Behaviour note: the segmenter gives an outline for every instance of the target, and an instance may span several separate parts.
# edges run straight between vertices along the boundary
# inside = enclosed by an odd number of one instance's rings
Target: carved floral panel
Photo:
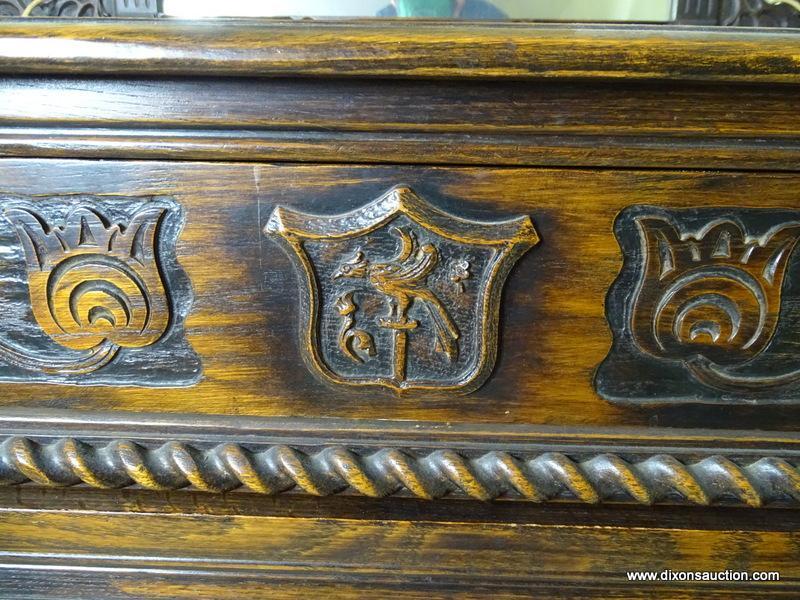
[[[528,216],[495,222],[477,222],[463,219],[437,209],[407,187],[395,187],[377,199],[351,212],[333,215],[310,215],[278,206],[273,213],[264,231],[282,242],[297,265],[305,295],[301,311],[301,343],[309,368],[325,381],[352,386],[382,386],[396,390],[422,389],[464,393],[476,389],[488,376],[495,362],[500,299],[503,282],[516,260],[539,240]]]
[[[175,386],[192,384],[200,378],[200,363],[184,336],[183,323],[191,304],[191,285],[175,258],[175,244],[184,222],[181,206],[168,198],[100,198],[79,196],[75,197],[5,197],[0,200],[0,265],[3,282],[0,293],[3,318],[0,328],[0,380],[97,385]]]
[[[109,16],[114,13],[111,7],[114,2],[101,0],[48,0],[35,6],[32,10],[31,16],[36,17],[96,17]],[[0,16],[21,16],[27,7],[31,4],[31,0],[0,0]]]
[[[607,315],[614,334],[613,349],[596,374],[597,391],[607,399],[622,401],[698,401],[705,402],[800,401],[800,370],[797,340],[800,335],[800,281],[798,275],[800,253],[794,251],[800,239],[800,211],[732,208],[705,208],[674,210],[645,206],[632,206],[620,213],[614,230],[624,255],[624,266],[607,297]]]

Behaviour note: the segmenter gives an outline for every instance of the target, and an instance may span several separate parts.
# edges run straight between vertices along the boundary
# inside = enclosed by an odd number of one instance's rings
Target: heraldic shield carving
[[[348,213],[332,215],[305,214],[277,206],[265,227],[265,233],[282,241],[303,277],[305,300],[300,308],[301,346],[310,368],[325,381],[352,386],[381,386],[397,390],[418,390],[467,392],[475,390],[487,379],[496,359],[500,297],[504,281],[515,261],[540,240],[528,216],[497,222],[477,222],[450,215],[432,206],[408,187],[397,186],[367,205]]]

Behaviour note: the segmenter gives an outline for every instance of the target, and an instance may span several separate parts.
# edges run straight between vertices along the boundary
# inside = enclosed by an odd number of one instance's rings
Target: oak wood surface
[[[276,20],[153,21],[119,20],[110,21],[64,20],[10,20],[0,24],[0,71],[16,73],[115,73],[234,75],[329,75],[434,78],[458,77],[521,78],[626,78],[779,83],[798,82],[796,38],[792,32],[660,26],[625,26],[507,23],[468,24],[419,21],[411,29],[401,21],[299,22]]]
[[[4,76],[0,86],[0,124],[17,126],[125,128],[203,129],[299,131],[404,132],[527,135],[623,135],[735,137],[741,141],[776,136],[792,141],[800,131],[794,85],[680,83],[666,88],[664,82],[608,81],[471,81],[462,79],[441,81],[394,79],[326,79],[185,77],[177,79],[136,77],[24,76]]]
[[[325,519],[391,521],[421,521],[433,524],[441,522],[592,526],[625,526],[640,529],[682,530],[689,529],[793,532],[797,528],[795,508],[772,506],[764,510],[731,505],[706,507],[671,505],[640,506],[628,504],[608,504],[594,505],[565,502],[542,504],[503,501],[481,502],[461,499],[450,502],[426,502],[418,499],[398,497],[378,499],[349,495],[324,497],[296,494],[268,497],[250,493],[211,494],[197,491],[161,492],[138,489],[106,490],[79,488],[46,488],[31,486],[0,487],[0,499],[5,507],[25,511],[75,511],[81,513],[132,513],[146,519],[148,515],[183,515],[192,514],[214,518],[239,516]]]
[[[501,135],[401,133],[376,133],[305,131],[244,131],[163,129],[12,127],[0,129],[0,155],[8,157],[186,160],[320,162],[332,164],[346,162],[346,158],[358,163],[394,163],[432,165],[484,165],[488,158],[492,165],[523,166],[657,168],[697,169],[699,165],[711,169],[794,171],[800,158],[800,147],[793,138],[762,138],[719,137],[709,140],[704,137],[660,136]]]
[[[609,166],[790,170],[797,167],[800,118],[796,110],[796,87],[788,85],[677,83],[596,80],[498,81],[333,78],[319,79],[197,78],[91,77],[62,75],[10,76],[0,79],[0,154],[7,156],[46,156],[112,158],[138,158],[337,162]]]
[[[759,531],[644,528],[518,524],[433,523],[422,520],[350,520],[278,517],[166,515],[84,512],[35,511],[6,511],[0,515],[0,530],[5,541],[0,566],[0,590],[10,597],[27,598],[54,593],[62,586],[68,597],[152,598],[305,597],[314,590],[328,589],[336,597],[382,597],[389,593],[403,597],[550,597],[682,597],[699,593],[707,597],[791,597],[797,586],[797,533],[788,531]],[[781,582],[736,584],[629,584],[625,572],[636,570],[659,571],[666,569],[700,571],[780,571]]]
[[[82,193],[96,206],[126,198],[171,197],[187,214],[173,255],[194,286],[185,334],[203,365],[203,379],[194,387],[162,388],[1,383],[0,596],[10,598],[163,598],[452,597],[673,598],[798,597],[797,511],[785,508],[798,491],[797,408],[790,404],[637,406],[611,403],[595,394],[591,379],[613,342],[604,300],[624,261],[612,227],[619,211],[635,203],[676,210],[698,207],[797,211],[800,58],[797,33],[693,28],[499,24],[238,21],[15,21],[0,21],[0,195],[73,199]],[[444,397],[327,387],[303,366],[297,332],[301,280],[290,260],[262,231],[275,205],[322,214],[354,209],[401,182],[449,214],[478,221],[530,215],[541,240],[512,271],[503,295],[498,364],[486,385],[469,395]],[[783,580],[775,584],[630,584],[625,570],[779,570]],[[448,501],[420,502],[395,481],[377,485],[390,469],[367,458],[379,453],[411,462]],[[524,488],[532,502],[512,502],[502,466],[547,460],[554,485]],[[247,466],[257,453],[273,451],[288,460],[269,482],[287,493],[269,497]],[[676,485],[697,503],[722,506],[682,507]],[[732,506],[774,500],[761,510]],[[5,258],[17,242],[6,231]],[[317,479],[304,477],[303,460]]]
[[[323,416],[572,425],[618,425],[739,428],[743,426],[795,430],[792,407],[695,407],[647,409],[617,407],[597,397],[590,386],[594,370],[609,350],[610,336],[603,312],[605,293],[621,266],[621,254],[611,230],[616,213],[626,205],[640,203],[680,207],[700,204],[747,206],[796,207],[795,176],[787,174],[633,171],[553,170],[274,165],[4,160],[0,165],[0,177],[7,192],[23,194],[81,194],[172,195],[187,210],[188,222],[178,241],[178,258],[194,285],[196,300],[186,324],[189,341],[202,358],[205,378],[198,386],[162,392],[148,389],[6,384],[2,390],[9,406],[274,416]],[[504,294],[500,354],[494,374],[483,388],[469,395],[447,399],[413,395],[399,399],[390,392],[361,393],[322,386],[300,364],[295,310],[300,282],[286,255],[259,231],[274,205],[280,204],[314,212],[338,212],[364,204],[400,181],[410,185],[443,208],[466,217],[491,218],[530,214],[542,236],[542,244],[527,254],[512,273]]]
[[[0,486],[36,485],[56,488],[183,491],[199,490],[216,494],[258,493],[267,496],[307,494],[318,496],[414,497],[431,501],[445,499],[510,500],[544,503],[576,502],[586,504],[742,505],[775,508],[795,505],[800,498],[800,482],[794,465],[798,455],[796,435],[741,431],[730,433],[717,431],[616,429],[609,430],[519,426],[462,426],[381,421],[306,420],[137,415],[122,413],[89,416],[84,413],[38,410],[32,424],[29,411],[17,410],[15,416],[4,416],[0,449]]]

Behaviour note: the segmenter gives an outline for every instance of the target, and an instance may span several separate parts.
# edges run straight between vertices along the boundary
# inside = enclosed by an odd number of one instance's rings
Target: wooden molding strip
[[[800,564],[797,560],[797,511],[740,511],[720,529],[708,529],[709,520],[686,510],[669,519],[666,511],[650,510],[659,520],[635,526],[626,518],[615,524],[529,523],[518,518],[508,523],[462,521],[457,512],[449,519],[429,521],[412,511],[403,518],[383,518],[382,513],[343,519],[327,514],[301,518],[293,514],[266,517],[234,514],[223,516],[204,514],[196,514],[82,510],[36,510],[11,508],[0,511],[0,535],[4,541],[0,559],[0,596],[4,598],[62,598],[228,600],[301,599],[320,596],[339,598],[409,598],[434,600],[498,598],[688,599],[797,598],[800,585]],[[669,568],[674,571],[780,571],[780,582],[728,581],[694,582],[628,581],[627,571],[658,571]],[[575,515],[598,512],[577,509]],[[725,549],[736,548],[735,559]]]
[[[790,140],[723,138],[708,139],[647,136],[481,136],[452,134],[398,133],[309,132],[173,131],[70,129],[17,129],[0,127],[0,157],[60,157],[79,158],[204,160],[339,163],[345,155],[349,160],[364,163],[449,164],[485,164],[486,156],[492,156],[492,164],[512,166],[569,166],[708,169],[761,169],[794,171],[800,161],[800,144]]]
[[[758,507],[773,503],[800,503],[800,473],[792,461],[779,457],[739,460],[716,454],[692,462],[664,453],[629,456],[604,452],[576,458],[561,452],[543,452],[526,455],[499,450],[477,453],[454,449],[420,451],[400,446],[358,451],[336,444],[302,448],[284,444],[262,445],[224,443],[213,446],[181,441],[158,443],[120,439],[99,443],[66,437],[44,442],[22,436],[8,436],[0,446],[0,485],[29,483],[47,486],[87,485],[98,488],[120,488],[136,486],[152,490],[192,489],[221,494],[238,488],[269,495],[295,490],[319,496],[348,492],[376,498],[399,494],[430,500],[458,496],[485,501],[505,497],[534,501],[567,500],[593,504],[607,500],[645,504],[679,502],[701,505],[735,503]]]
[[[328,76],[444,78],[459,77],[505,78],[633,78],[727,82],[800,83],[800,64],[796,33],[759,30],[725,30],[701,28],[503,23],[489,24],[420,22],[411,27],[398,21],[304,22],[253,19],[201,21],[164,20],[144,21],[14,20],[0,23],[0,73],[154,74],[244,76]]]

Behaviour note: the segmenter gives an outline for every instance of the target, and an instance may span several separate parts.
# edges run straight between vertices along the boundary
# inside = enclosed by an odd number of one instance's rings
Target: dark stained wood
[[[715,506],[655,505],[650,506],[616,503],[594,505],[559,502],[543,504],[502,501],[480,502],[465,500],[431,502],[413,498],[396,497],[380,499],[351,495],[320,497],[303,494],[287,494],[272,497],[248,493],[211,494],[197,491],[159,492],[137,489],[107,490],[80,488],[50,488],[31,486],[2,486],[0,490],[0,500],[4,505],[27,511],[78,511],[96,513],[132,513],[145,519],[152,514],[197,514],[211,518],[245,516],[266,518],[279,517],[294,518],[367,519],[379,521],[415,520],[433,524],[442,522],[550,525],[598,526],[603,527],[624,525],[635,528],[678,530],[690,529],[789,532],[797,530],[797,508],[772,506],[764,510],[732,505]]]
[[[371,201],[336,216],[306,212],[279,205],[272,208],[263,232],[282,245],[302,282],[298,314],[301,353],[308,368],[320,381],[344,388],[391,390],[401,396],[413,390],[442,397],[474,391],[491,375],[497,357],[501,298],[505,280],[517,260],[541,240],[528,214],[486,221],[465,218],[443,210],[404,185],[397,185]]]
[[[85,196],[47,197],[0,196],[0,206],[6,222],[2,244],[15,250],[4,258],[17,268],[7,268],[2,294],[4,339],[0,343],[0,355],[6,366],[0,379],[25,383],[36,381],[94,385],[178,386],[195,384],[201,377],[201,364],[184,337],[183,323],[192,303],[191,284],[176,262],[175,245],[185,219],[182,207],[167,198],[117,198],[113,200]]]
[[[0,297],[13,297],[0,318],[0,340],[25,341],[35,329],[37,356],[70,355],[127,319],[111,305],[121,297],[93,266],[76,285],[92,301],[83,305],[49,282],[51,253],[108,254],[115,245],[95,243],[134,220],[139,203],[152,202],[186,218],[118,257],[136,273],[155,267],[145,287],[166,290],[149,307],[156,316],[118,357],[135,357],[121,377],[113,361],[85,377],[33,373],[34,363],[0,367],[0,594],[3,598],[449,597],[677,598],[798,597],[799,400],[793,387],[733,398],[728,390],[692,395],[693,375],[682,372],[681,395],[656,407],[640,401],[667,395],[658,380],[687,357],[675,344],[654,345],[648,321],[679,263],[643,239],[625,215],[670,216],[674,249],[724,217],[749,235],[775,224],[796,227],[800,154],[797,34],[691,28],[449,23],[235,21],[20,21],[0,23],[0,196],[9,212],[0,219]],[[735,227],[723,222],[731,252],[710,237],[695,253],[719,273],[736,269],[774,282],[785,266],[784,287],[769,292],[764,341],[704,350],[718,361],[769,357],[782,334],[780,369],[770,362],[768,377],[796,369],[797,251],[766,272],[734,257]],[[371,350],[386,352],[380,319],[403,330],[409,359],[385,388],[325,383],[302,360],[317,349],[349,350],[348,370],[375,383],[377,371],[360,371]],[[768,584],[629,583],[626,570],[780,570],[782,581]],[[633,332],[643,348],[670,367],[612,372],[627,398],[610,394],[596,368],[617,355],[616,339]],[[469,309],[490,283],[507,277],[491,338],[470,335],[491,314]],[[491,272],[474,244],[532,246],[509,272]],[[485,350],[497,342],[497,364],[469,379],[457,360]],[[68,229],[63,208],[83,203],[98,215]],[[77,243],[25,245],[65,225]],[[435,384],[456,381],[447,394],[402,382],[422,372]],[[84,309],[95,318],[77,331],[59,325]],[[420,200],[377,210],[371,200],[413,196]],[[422,309],[441,302],[440,336]],[[713,339],[708,306],[694,322]],[[183,352],[166,356],[172,334]],[[323,324],[313,328],[315,299]],[[656,335],[675,333],[662,323]]]
[[[800,155],[797,139],[800,128],[796,88],[788,85],[728,85],[686,82],[671,84],[667,92],[661,82],[606,81],[422,81],[418,80],[201,78],[161,79],[53,76],[48,78],[15,76],[0,80],[0,155],[15,155],[114,158],[166,158],[253,161],[359,162],[666,167],[712,167],[728,169],[796,169]]]
[[[615,406],[597,396],[592,388],[592,375],[610,348],[611,336],[604,314],[605,295],[623,262],[612,228],[616,213],[631,204],[654,204],[676,208],[703,205],[758,207],[768,197],[771,206],[795,209],[795,175],[697,172],[615,171],[265,165],[7,160],[0,164],[6,191],[21,194],[75,194],[168,195],[184,206],[189,220],[177,243],[179,261],[193,283],[196,303],[186,322],[188,340],[200,356],[206,378],[196,386],[164,393],[135,388],[7,386],[8,402],[18,406],[54,406],[74,409],[156,411],[275,416],[323,416],[572,425],[646,425],[737,428],[741,426],[796,430],[796,408],[711,407],[644,409]],[[363,205],[397,183],[408,184],[442,209],[472,218],[489,220],[529,214],[543,241],[522,259],[510,275],[502,300],[500,353],[493,375],[481,389],[466,396],[436,399],[416,392],[399,399],[390,392],[355,392],[321,385],[301,363],[296,307],[303,284],[285,253],[260,231],[276,204],[329,215]]]
[[[403,520],[358,520],[271,518],[232,516],[213,519],[189,515],[153,515],[84,513],[64,514],[57,511],[9,512],[0,515],[0,532],[5,540],[0,572],[0,590],[8,596],[28,598],[54,594],[68,574],[69,597],[148,598],[302,598],[328,588],[338,598],[369,597],[449,598],[514,597],[615,598],[683,597],[702,590],[705,597],[789,597],[796,589],[798,574],[796,556],[797,532],[755,532],[678,529],[530,525],[518,524],[433,523]],[[666,569],[700,571],[779,571],[781,582],[736,584],[632,583],[627,581],[626,570],[662,571]],[[589,559],[583,552],[588,548],[597,549]]]
[[[619,277],[609,290],[606,304],[608,317],[614,333],[614,347],[596,374],[596,387],[602,396],[618,402],[662,402],[673,403],[702,398],[705,402],[745,403],[792,401],[800,378],[793,352],[796,267],[792,254],[800,236],[800,213],[775,209],[695,208],[680,210],[666,210],[649,205],[632,205],[618,215],[614,229],[626,260]]]
[[[681,431],[582,430],[540,427],[424,425],[382,421],[366,426],[363,421],[240,419],[137,416],[142,423],[132,423],[124,414],[89,419],[83,413],[39,411],[33,427],[22,410],[5,419],[0,447],[0,482],[8,487],[26,483],[55,487],[87,486],[100,489],[197,490],[214,493],[307,494],[316,496],[359,495],[377,498],[396,496],[432,500],[522,500],[535,503],[570,501],[586,504],[685,504],[769,507],[791,506],[800,501],[800,486],[794,465],[798,458],[797,435],[770,436],[744,431],[733,434]]]
[[[133,159],[216,160],[325,163],[341,163],[345,157],[357,163],[452,164],[478,165],[486,163],[488,156],[492,165],[537,166],[683,168],[745,169],[794,171],[800,159],[800,147],[794,138],[756,138],[720,137],[709,140],[707,135],[698,137],[539,135],[517,135],[395,133],[256,131],[112,129],[59,129],[47,127],[0,128],[0,155],[20,157],[59,157],[109,159]]]
[[[7,127],[58,127],[198,129],[204,131],[220,129],[236,132],[303,130],[351,132],[498,135],[581,135],[702,136],[706,139],[732,138],[747,140],[778,136],[788,142],[800,132],[800,118],[796,110],[796,87],[785,85],[674,83],[665,91],[663,82],[609,81],[472,81],[380,80],[357,78],[185,78],[181,79],[59,76],[14,76],[3,77],[0,88],[0,122]]]
[[[314,76],[364,76],[430,78],[473,77],[518,79],[535,78],[592,78],[686,80],[728,82],[795,83],[799,81],[795,35],[790,32],[734,30],[722,33],[715,29],[668,27],[500,23],[478,24],[418,22],[411,29],[401,21],[324,22],[299,22],[268,20],[191,22],[176,19],[159,21],[34,21],[28,22],[10,21],[0,24],[0,36],[10,42],[0,46],[0,72],[176,75],[267,76],[291,75]]]

